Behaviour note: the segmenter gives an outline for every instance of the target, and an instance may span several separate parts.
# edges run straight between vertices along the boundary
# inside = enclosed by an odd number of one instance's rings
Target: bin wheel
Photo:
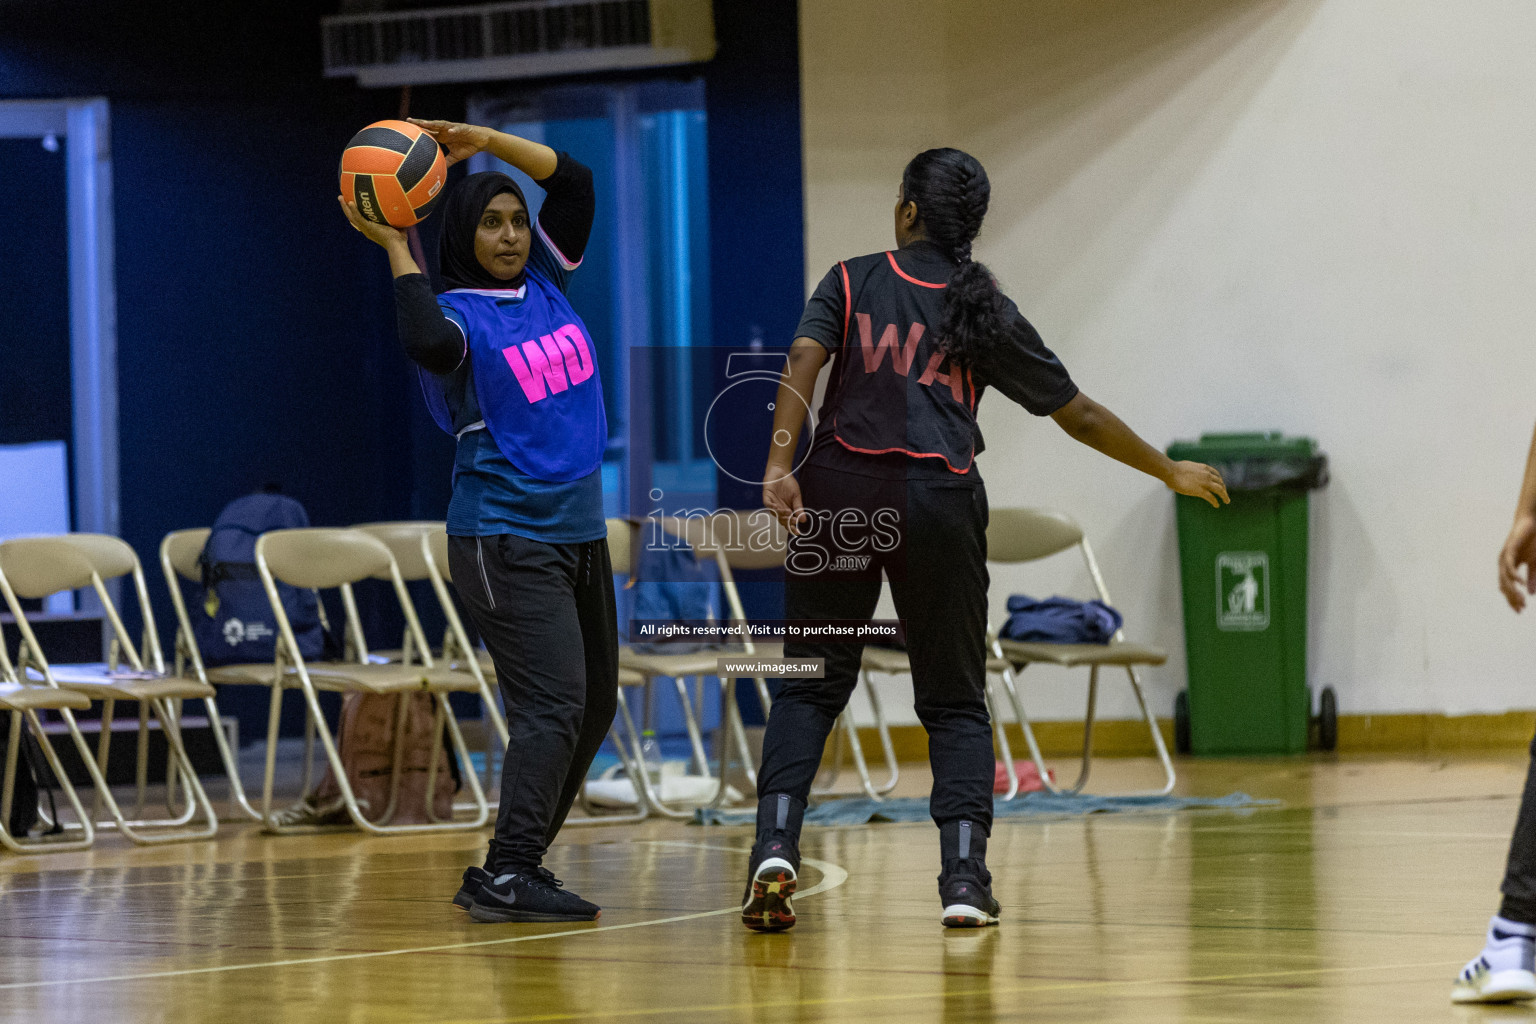
[[[1318,747],[1325,751],[1335,751],[1337,744],[1337,703],[1335,691],[1332,687],[1324,687],[1320,692],[1318,726]]]
[[[1189,709],[1187,690],[1181,690],[1176,696],[1174,712],[1174,736],[1176,752],[1180,754],[1189,754],[1191,750],[1191,735]]]

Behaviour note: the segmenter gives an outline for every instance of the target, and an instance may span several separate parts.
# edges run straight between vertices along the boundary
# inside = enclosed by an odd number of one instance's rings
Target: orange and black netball
[[[432,210],[441,196],[446,174],[446,159],[433,137],[414,125],[398,120],[384,120],[369,125],[355,135],[344,150],[340,165],[340,184],[342,197],[355,203],[362,216],[377,223],[387,223],[398,228],[408,227],[422,221]]]

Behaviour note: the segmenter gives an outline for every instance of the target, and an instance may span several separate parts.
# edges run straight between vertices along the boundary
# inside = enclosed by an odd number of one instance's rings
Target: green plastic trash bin
[[[1307,750],[1311,703],[1306,673],[1308,492],[1326,482],[1327,462],[1312,439],[1271,433],[1205,434],[1196,442],[1177,441],[1168,448],[1169,458],[1209,463],[1223,473],[1232,504],[1216,509],[1197,497],[1175,497],[1189,688],[1175,711],[1181,748],[1197,754],[1295,754]]]

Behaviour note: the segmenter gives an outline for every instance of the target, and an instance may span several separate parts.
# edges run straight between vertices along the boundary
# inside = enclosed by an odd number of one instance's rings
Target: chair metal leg
[[[1043,757],[1019,693],[1014,673],[1010,670],[1003,673],[1004,685],[1014,709],[1032,759],[1035,764],[1043,786],[1053,795],[1062,795],[1063,791],[1056,786]]]
[[[744,725],[735,697],[735,679],[731,677],[721,677],[721,728],[719,766],[717,791],[708,806],[712,809],[718,809],[724,806],[728,790],[726,781],[729,771],[731,747],[735,747],[737,759],[750,786],[756,789],[756,773],[752,766],[750,750],[746,742]]]
[[[260,820],[261,814],[250,802],[241,779],[237,752],[231,749],[223,724],[223,720],[214,697],[205,697],[203,702],[214,736],[215,743],[229,779],[231,800],[243,815],[254,820]]]
[[[0,783],[0,827],[7,825],[11,818],[14,790],[21,743],[21,712],[12,710],[9,715],[8,730],[9,728],[3,779]]]
[[[138,725],[136,745],[136,760],[135,771],[136,799],[133,816],[136,820],[143,818],[147,812],[147,801],[149,738],[148,731],[150,710],[146,702],[140,701],[138,708]]]
[[[829,741],[832,747],[832,751],[826,781],[819,786],[813,784],[812,793],[816,795],[824,795],[834,791],[841,772],[841,765],[843,757],[843,732],[838,728],[839,722],[834,722],[833,728],[829,736]]]
[[[1176,782],[1176,771],[1168,752],[1163,737],[1155,719],[1148,710],[1142,687],[1133,666],[1126,666],[1129,680],[1143,717],[1149,728],[1152,737],[1154,748],[1162,766],[1165,778],[1164,784],[1160,789],[1148,791],[1148,795],[1166,795],[1172,792]]]
[[[301,793],[307,795],[311,792],[313,780],[313,758],[315,742],[315,723],[306,705],[303,738],[303,754],[301,784]]]
[[[401,784],[403,778],[404,764],[405,738],[411,697],[410,693],[401,693],[397,698],[393,728],[393,734],[390,783],[385,810],[375,820],[382,824],[391,822],[398,809]]]
[[[435,705],[433,720],[433,741],[429,756],[426,784],[425,811],[428,820],[434,822],[440,821],[435,812],[435,788],[438,771],[439,756],[443,753],[442,734],[444,729],[443,712],[441,705]]]
[[[1099,666],[1094,665],[1090,667],[1090,677],[1084,725],[1084,735],[1081,765],[1077,779],[1067,792],[1072,795],[1080,794],[1085,784],[1091,769],[1093,734],[1096,712]]]
[[[188,811],[184,820],[180,817],[166,824],[180,825],[192,820],[201,808],[205,821],[205,827],[180,838],[189,839],[211,838],[218,830],[218,817],[186,750],[176,701],[169,698],[151,702],[153,712],[158,719],[167,742],[167,755],[173,770],[181,774],[187,787]]]
[[[618,707],[631,741],[635,771],[631,776],[632,781],[637,782],[637,789],[641,799],[652,811],[665,817],[677,820],[689,820],[695,815],[692,810],[672,808],[665,804],[655,790],[641,760],[642,738],[627,705],[627,701],[620,699]]]
[[[757,784],[757,772],[751,750],[747,740],[745,724],[735,694],[735,688],[733,684],[730,695],[729,710],[737,748],[737,755],[746,781],[755,791]],[[722,770],[722,780],[725,775]],[[725,707],[724,700],[721,707]]]
[[[114,826],[131,841],[142,846],[209,838],[217,832],[217,815],[201,786],[187,756],[173,715],[158,701],[150,701],[152,709],[159,720],[167,741],[168,753],[187,781],[195,810],[202,809],[207,825],[191,831],[181,830],[150,834],[139,830],[181,824],[183,822],[149,821],[131,821],[123,812],[110,790],[104,772],[94,759],[71,711],[63,708],[61,714],[96,789],[100,806],[104,806],[113,821],[102,826]]]
[[[96,763],[103,778],[107,775],[107,765],[112,736],[110,728],[115,709],[115,700],[107,699],[102,702],[96,758]],[[99,787],[93,795],[92,820],[99,820],[105,794]]]
[[[465,766],[470,764],[469,752],[460,728],[451,708],[447,694],[439,692],[436,697],[454,748],[454,754]],[[472,792],[472,802],[477,816],[462,827],[468,828],[480,828],[490,817],[490,807],[485,792],[480,786],[477,775],[471,771],[465,771],[463,776],[470,784]],[[455,822],[453,826],[457,827],[459,823]]]
[[[166,762],[166,802],[169,818],[152,822],[158,826],[178,826],[188,824],[196,815],[196,802],[193,798],[189,781],[186,808],[179,812],[174,808],[178,787],[177,780],[183,778],[176,760],[168,756]],[[179,735],[182,710],[180,699],[166,699],[155,704],[157,719],[162,710],[171,714]],[[146,761],[145,769],[147,774],[147,708],[145,702],[140,703],[142,745]],[[169,727],[162,720],[162,731]],[[133,823],[140,824],[140,820],[136,818]]]
[[[771,707],[773,702],[767,686],[766,677],[759,676],[754,678],[755,686],[764,716],[765,720],[771,712]]]
[[[173,817],[177,816],[176,804],[180,787],[180,780],[168,758],[166,769],[166,785],[165,792],[167,813]],[[183,715],[183,700],[179,698],[166,702],[179,726]],[[193,805],[189,792],[187,803],[189,808]]]
[[[272,819],[272,804],[277,746],[279,734],[283,688],[280,683],[275,683],[271,686],[269,700],[269,718],[265,749],[262,795],[260,810],[263,824],[270,826]]]
[[[840,716],[844,731],[847,736],[851,755],[861,787],[870,799],[883,802],[883,798],[876,789],[870,776],[861,743],[857,734],[857,728],[854,722],[851,708],[846,707]]]
[[[585,784],[581,793],[584,808],[588,814],[587,818],[567,819],[563,827],[577,827],[593,825],[613,825],[634,823],[645,820],[649,816],[650,808],[639,784],[635,782],[642,769],[639,763],[638,746],[632,754],[628,751],[618,731],[618,718],[610,729],[609,736],[614,745],[627,776],[634,786],[636,798],[636,811],[627,813],[604,813],[595,809],[587,799]],[[627,712],[627,706],[622,692],[618,705]]]
[[[984,683],[984,696],[993,727],[997,747],[1004,767],[1007,786],[1002,798],[1005,802],[1014,799],[1019,790],[1019,782],[1002,716],[998,713],[989,678]]]
[[[35,712],[29,710],[22,712],[12,711],[10,715],[10,739],[3,777],[0,781],[0,846],[19,854],[36,854],[81,850],[92,846],[95,834],[92,819],[86,812]],[[29,840],[13,836],[8,829],[13,798],[23,717],[38,741],[47,762],[77,818],[79,825],[65,827],[67,831],[79,831],[79,839],[47,840]]]
[[[686,729],[690,742],[695,770],[703,777],[709,777],[709,765],[702,739],[702,732],[689,695],[685,677],[674,677],[673,681],[682,707]],[[703,712],[702,705],[698,710],[701,716]]]
[[[899,782],[900,769],[887,719],[884,714],[882,701],[869,673],[861,668],[860,675],[870,701],[888,773],[888,777],[885,783],[876,789],[881,796],[891,793]]]

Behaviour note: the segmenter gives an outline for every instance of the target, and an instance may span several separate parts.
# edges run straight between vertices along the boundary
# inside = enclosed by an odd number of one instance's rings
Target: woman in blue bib
[[[387,251],[395,282],[398,329],[405,351],[420,369],[424,393],[438,425],[458,438],[448,525],[450,568],[461,596],[493,659],[507,712],[510,741],[503,765],[498,820],[483,867],[468,867],[453,902],[481,922],[595,920],[600,908],[563,889],[541,861],[567,815],[617,709],[617,630],[599,471],[608,431],[593,340],[564,293],[588,242],[595,206],[591,171],[564,152],[485,127],[412,119],[447,148],[449,164],[483,150],[526,173],[547,192],[537,221],[531,220],[522,192],[510,176],[493,172],[470,174],[450,192],[443,205],[439,265],[445,289],[438,295],[414,260],[403,232],[363,219],[354,204],[342,203],[351,224]]]

